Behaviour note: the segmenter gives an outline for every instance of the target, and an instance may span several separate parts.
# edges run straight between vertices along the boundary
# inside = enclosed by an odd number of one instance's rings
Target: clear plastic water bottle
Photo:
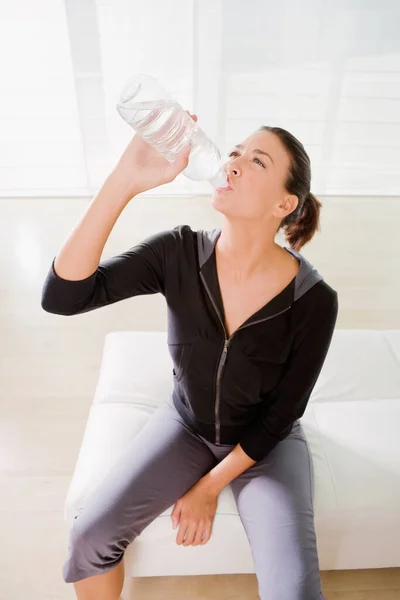
[[[224,188],[228,185],[220,153],[217,147],[194,121],[177,101],[150,75],[141,73],[127,81],[116,107],[121,117],[140,135],[169,161],[173,162],[180,151],[189,143],[192,147],[188,165],[182,174],[193,180],[207,180],[215,189]]]

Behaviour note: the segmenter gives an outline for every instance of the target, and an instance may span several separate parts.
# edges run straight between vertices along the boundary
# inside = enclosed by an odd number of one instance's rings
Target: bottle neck
[[[225,172],[222,166],[221,166],[215,178],[209,180],[209,183],[216,189],[227,187],[228,185],[227,177]]]

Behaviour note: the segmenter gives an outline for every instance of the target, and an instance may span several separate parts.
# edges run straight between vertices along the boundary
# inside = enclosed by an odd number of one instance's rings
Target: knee
[[[79,517],[74,520],[71,528],[68,549],[68,556],[63,567],[63,578],[66,583],[73,583],[83,579],[104,573],[117,565],[122,559],[126,548],[129,542],[125,539],[119,537],[116,530],[111,527],[107,527],[100,521],[92,521]]]

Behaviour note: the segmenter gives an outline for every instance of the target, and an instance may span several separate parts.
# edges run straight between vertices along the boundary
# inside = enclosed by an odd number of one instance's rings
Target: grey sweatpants
[[[150,419],[85,503],[82,511],[74,520],[70,532],[69,553],[63,567],[63,581],[70,583],[111,570],[122,560],[125,549],[153,520],[170,507],[232,450],[234,446],[217,446],[205,440],[184,422],[169,399]],[[258,462],[230,483],[240,516],[248,538],[254,562],[260,600],[323,600],[314,526],[313,495],[313,470],[312,459],[300,421],[296,421],[291,433],[270,452],[265,459]]]

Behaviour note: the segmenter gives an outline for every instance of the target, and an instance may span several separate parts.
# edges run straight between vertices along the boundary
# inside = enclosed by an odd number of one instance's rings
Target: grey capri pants
[[[63,577],[66,584],[110,571],[120,562],[127,547],[153,520],[170,507],[231,451],[235,446],[216,446],[197,434],[181,417],[169,399],[163,406],[157,409],[99,485],[95,494],[91,494],[71,527],[67,558],[63,566]],[[289,435],[283,440],[263,459],[253,465],[230,483],[241,520],[248,538],[256,572],[260,600],[323,600],[314,526],[313,495],[313,470],[312,459],[301,424],[298,419]]]

